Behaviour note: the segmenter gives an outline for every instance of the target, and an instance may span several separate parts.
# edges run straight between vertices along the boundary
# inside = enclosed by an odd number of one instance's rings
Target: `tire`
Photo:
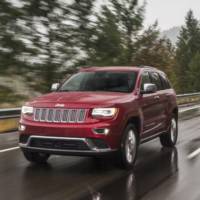
[[[174,147],[176,145],[178,137],[178,122],[176,117],[174,115],[171,119],[170,123],[170,127],[168,131],[166,131],[168,132],[160,136],[160,141],[162,146],[165,147]]]
[[[36,152],[32,152],[24,150],[23,149],[23,153],[25,157],[29,162],[37,164],[45,164],[47,161],[49,157],[49,154],[42,153]]]
[[[129,124],[126,128],[124,132],[123,138],[122,139],[121,148],[119,153],[120,161],[120,166],[124,169],[129,169],[133,168],[136,161],[137,156],[138,146],[137,132],[135,127],[133,124]]]

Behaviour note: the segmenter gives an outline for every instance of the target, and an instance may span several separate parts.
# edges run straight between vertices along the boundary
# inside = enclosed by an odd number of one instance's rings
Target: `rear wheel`
[[[38,164],[45,164],[47,161],[49,157],[49,154],[42,153],[36,152],[32,152],[23,150],[23,153],[26,159],[30,162]]]
[[[177,120],[175,116],[173,116],[170,123],[170,127],[167,133],[164,134],[160,136],[160,141],[162,145],[162,146],[167,147],[174,147],[176,145],[178,137],[178,124]]]
[[[122,168],[129,169],[133,167],[135,163],[137,155],[138,146],[137,137],[137,132],[134,126],[135,125],[129,124],[126,128],[124,132],[124,136],[122,140],[121,148],[120,153],[120,164]]]

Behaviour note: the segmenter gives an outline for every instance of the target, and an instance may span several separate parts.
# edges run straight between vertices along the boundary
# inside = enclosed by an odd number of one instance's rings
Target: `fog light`
[[[25,125],[19,125],[19,129],[18,127],[19,131],[25,131],[26,127]]]
[[[98,129],[93,129],[93,132],[96,134],[108,135],[110,131],[108,128],[96,128]]]

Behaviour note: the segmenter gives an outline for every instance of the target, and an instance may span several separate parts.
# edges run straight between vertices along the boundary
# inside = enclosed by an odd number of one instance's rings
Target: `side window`
[[[159,74],[155,72],[151,72],[151,82],[156,85],[158,90],[162,90],[163,89],[161,81]]]
[[[163,89],[170,89],[171,87],[171,86],[167,78],[164,74],[160,74],[161,82],[162,80]]]
[[[151,78],[150,80],[149,72],[144,72],[142,75],[141,86],[141,90],[144,90],[144,84],[151,83]]]

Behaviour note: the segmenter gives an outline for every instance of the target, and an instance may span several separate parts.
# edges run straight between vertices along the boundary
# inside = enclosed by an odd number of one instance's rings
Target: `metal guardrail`
[[[200,92],[196,93],[190,93],[177,95],[177,98],[187,97],[196,96],[200,96]]]
[[[200,104],[200,91],[199,93],[195,93],[181,94],[177,95],[178,104],[180,105],[184,105],[185,104],[199,102]],[[19,118],[21,113],[21,108],[12,108],[10,109],[0,109],[0,119]]]
[[[9,109],[0,109],[0,119],[3,119],[16,118],[20,117],[21,112],[21,108],[13,108]]]
[[[177,95],[177,101],[179,105],[191,104],[200,103],[200,93],[190,93],[186,94],[183,94]]]

